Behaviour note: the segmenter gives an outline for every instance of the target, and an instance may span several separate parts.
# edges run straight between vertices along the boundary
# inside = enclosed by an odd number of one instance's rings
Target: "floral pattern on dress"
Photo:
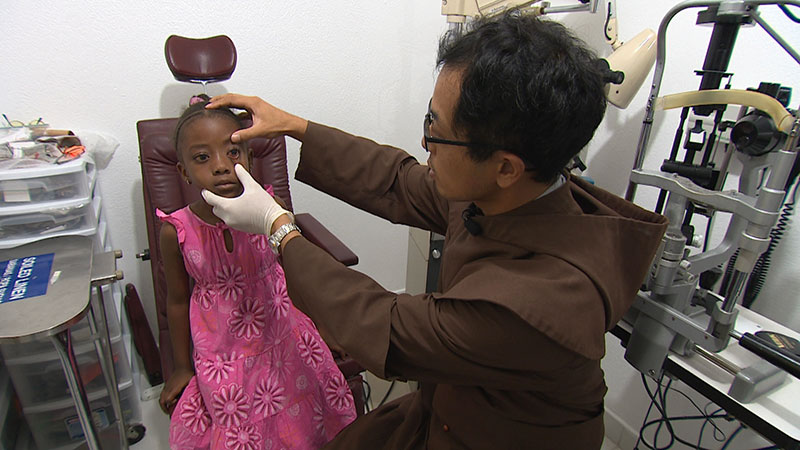
[[[247,297],[240,303],[238,308],[233,310],[227,321],[231,334],[239,338],[250,340],[261,335],[265,325],[266,316],[263,304],[253,297]]]
[[[244,392],[241,386],[235,384],[227,386],[223,386],[217,391],[212,394],[212,405],[215,417],[220,424],[225,427],[240,426],[243,420],[245,420],[250,407],[249,403],[249,397]]]
[[[278,381],[283,382],[287,380],[293,369],[294,364],[287,349],[279,348],[273,352],[272,359],[269,364],[270,371],[274,374]]]
[[[220,383],[223,379],[227,380],[234,369],[234,365],[231,358],[226,355],[221,355],[217,354],[215,360],[206,360],[201,363],[203,368],[203,375],[207,380],[212,380],[216,383]]]
[[[287,317],[291,305],[290,301],[288,297],[280,296],[273,296],[269,303],[269,307],[273,317],[276,320]]]
[[[265,253],[269,250],[268,242],[268,238],[264,235],[251,235],[249,239],[254,248],[263,253]]]
[[[335,409],[340,411],[352,408],[353,402],[353,396],[344,378],[339,372],[330,377],[327,382],[325,388],[326,401]]]
[[[209,290],[199,286],[199,292],[196,297],[196,301],[202,309],[207,311],[211,309],[214,305],[214,298],[212,294]]]
[[[192,394],[189,398],[183,410],[180,414],[180,418],[184,421],[186,428],[195,434],[200,434],[205,432],[208,428],[211,422],[211,419],[203,403],[202,397],[199,391]]]
[[[161,218],[185,232],[178,237],[187,274],[195,281],[189,309],[189,319],[196,373],[184,390],[170,419],[170,448],[185,450],[231,449],[244,450],[314,449],[320,448],[356,417],[353,407],[342,410],[335,409],[328,400],[327,379],[340,373],[311,320],[291,305],[282,268],[266,244],[266,237],[253,235],[229,228],[224,223],[208,224],[202,221],[187,207],[168,215],[159,212]],[[321,347],[323,360],[319,361],[315,342]],[[228,233],[234,246],[226,245],[225,237]],[[306,362],[317,362],[316,369]]]
[[[281,347],[284,341],[288,338],[291,331],[286,321],[279,321],[279,322],[272,324],[265,336],[265,344],[269,347]]]
[[[304,375],[299,375],[295,381],[295,385],[298,391],[302,391],[308,388],[309,384],[308,378]]]
[[[243,293],[245,286],[244,276],[241,267],[237,266],[222,265],[217,275],[217,288],[220,294],[226,299],[230,301],[237,299]]]
[[[325,433],[324,414],[324,410],[323,406],[318,403],[315,400],[312,407],[314,413],[313,418],[314,423],[316,428],[320,435],[324,435]]]
[[[285,402],[287,398],[284,394],[285,388],[279,385],[275,379],[269,378],[265,378],[260,381],[256,387],[254,397],[254,410],[255,414],[267,417],[271,416],[282,410]]]
[[[262,439],[261,435],[254,426],[237,426],[227,430],[225,434],[225,445],[227,449],[234,450],[255,450],[258,448],[258,444]]]
[[[195,264],[202,264],[204,259],[202,253],[198,250],[189,250],[188,255],[189,259]]]
[[[299,353],[305,364],[315,369],[323,360],[324,356],[323,350],[319,342],[308,332],[304,331],[301,335],[301,339],[298,341],[297,345]]]

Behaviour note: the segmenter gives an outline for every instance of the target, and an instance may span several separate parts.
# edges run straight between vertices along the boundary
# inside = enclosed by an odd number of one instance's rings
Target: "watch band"
[[[292,231],[296,231],[301,232],[300,228],[294,223],[287,223],[278,228],[269,238],[268,243],[274,254],[279,255],[280,245],[283,239]]]

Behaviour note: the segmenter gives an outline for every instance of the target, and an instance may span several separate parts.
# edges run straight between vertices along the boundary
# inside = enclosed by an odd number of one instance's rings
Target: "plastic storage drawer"
[[[84,435],[71,397],[58,402],[54,402],[35,408],[23,408],[24,413],[33,435],[38,449],[74,448],[84,441]],[[116,420],[110,398],[106,389],[87,392],[94,421],[98,432],[116,425]],[[141,421],[141,414],[136,393],[132,380],[129,379],[119,384],[119,394],[122,412],[126,423],[135,423]]]
[[[21,363],[26,360],[33,361],[42,359],[41,354],[46,354],[48,358],[54,359],[58,357],[53,343],[49,337],[38,337],[30,341],[19,343],[9,343],[0,345],[0,350],[5,358],[13,362]],[[120,321],[116,305],[121,303],[121,294],[118,289],[111,288],[114,285],[106,285],[102,287],[109,334],[112,338],[120,334]],[[88,315],[70,328],[74,346],[82,348],[83,344],[90,341],[91,337]],[[91,294],[93,298],[97,295],[96,288],[91,288]]]
[[[90,197],[95,178],[95,165],[82,158],[59,165],[52,164],[27,168],[0,170],[0,210],[4,214],[11,214],[16,209],[34,206],[38,204],[69,200],[76,200]]]
[[[6,214],[6,209],[0,209],[0,248],[11,248],[48,238],[65,235],[77,235],[90,236],[96,234],[101,204],[101,198],[97,196],[93,198],[89,198],[42,204],[33,212]]]
[[[6,360],[6,364],[16,391],[25,410],[55,400],[67,399],[71,398],[61,363],[58,358],[52,359],[55,354],[48,353],[25,359]],[[80,343],[74,350],[79,368],[82,381],[87,391],[105,390],[105,380],[93,341]],[[112,337],[112,354],[117,381],[132,379],[126,351],[120,335]]]

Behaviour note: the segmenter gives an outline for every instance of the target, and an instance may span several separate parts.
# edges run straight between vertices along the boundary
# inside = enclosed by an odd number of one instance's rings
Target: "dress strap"
[[[185,240],[185,226],[184,221],[186,216],[185,212],[185,208],[180,209],[170,214],[167,214],[160,210],[161,209],[156,208],[156,214],[158,218],[164,222],[172,224],[176,229],[179,243],[183,244]]]

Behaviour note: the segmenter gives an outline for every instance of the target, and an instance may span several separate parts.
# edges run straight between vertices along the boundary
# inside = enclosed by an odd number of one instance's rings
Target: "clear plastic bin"
[[[0,170],[0,214],[6,215],[21,212],[28,212],[39,204],[60,201],[85,199],[90,197],[95,179],[95,165],[82,158],[63,164],[52,164],[27,168]]]
[[[62,365],[59,358],[20,364],[7,360],[6,364],[15,388],[21,403],[26,410],[55,401],[71,398]],[[93,342],[86,342],[77,346],[74,350],[79,368],[82,381],[87,391],[105,390],[105,379],[99,359]],[[111,338],[115,372],[118,381],[131,380],[131,373],[128,358],[120,334]]]
[[[77,235],[90,236],[96,234],[98,223],[97,218],[100,212],[101,199],[98,195],[93,198],[71,201],[42,204],[41,209],[36,212],[21,214],[3,215],[4,210],[0,210],[0,249],[11,248],[48,238],[66,235]]]
[[[79,444],[84,441],[84,435],[71,397],[62,401],[51,403],[50,409],[36,408],[24,408],[24,412],[38,448],[43,449],[70,448]],[[105,389],[87,392],[97,432],[116,426],[116,420],[110,398]],[[135,390],[131,378],[119,384],[119,393],[122,412],[126,423],[137,423],[141,421],[141,414]]]
[[[21,343],[5,343],[0,346],[0,351],[6,360],[10,363],[18,365],[44,361],[58,358],[55,348],[49,337],[39,337],[34,340]],[[109,331],[109,336],[113,337],[121,334],[120,321],[116,305],[121,305],[122,298],[120,290],[112,288],[113,285],[106,285],[102,287],[106,316],[106,321]],[[78,348],[86,348],[91,339],[88,317],[85,317],[69,329],[73,340],[73,345]],[[91,288],[91,294],[94,299],[97,295],[96,288]]]
[[[17,435],[22,422],[22,415],[19,404],[9,378],[7,371],[0,361],[0,450],[12,450],[16,447]]]

